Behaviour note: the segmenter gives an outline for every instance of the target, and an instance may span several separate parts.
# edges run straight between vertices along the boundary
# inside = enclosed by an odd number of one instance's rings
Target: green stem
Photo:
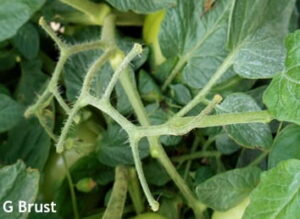
[[[221,126],[229,125],[234,124],[257,123],[268,123],[273,120],[272,115],[267,111],[260,111],[256,112],[232,113],[224,114],[212,115],[204,117],[199,121],[195,121],[195,116],[187,117],[180,117],[173,121],[177,122],[170,125],[167,123],[160,125],[151,125],[138,127],[137,131],[139,136],[139,137],[169,135],[182,135],[187,133],[185,132],[197,128],[201,128]],[[187,126],[188,123],[191,126]],[[194,121],[193,123],[190,122]]]
[[[226,58],[222,64],[202,89],[191,101],[176,114],[177,117],[179,117],[183,116],[196,106],[200,102],[202,98],[206,96],[211,89],[215,84],[229,68],[233,64],[234,56],[235,58],[235,53],[233,52]]]
[[[76,115],[81,108],[87,105],[86,101],[87,97],[89,94],[89,88],[90,90],[92,80],[98,70],[102,67],[112,54],[113,50],[107,50],[102,56],[95,61],[87,73],[84,79],[80,94],[74,105],[74,106],[70,111],[69,115],[65,124],[62,130],[56,146],[57,152],[58,153],[59,153],[63,152],[64,148],[64,144],[68,133],[69,133],[70,128]]]
[[[141,214],[144,210],[144,203],[142,199],[141,191],[138,180],[137,176],[136,171],[134,168],[130,168],[129,171],[128,178],[129,176],[128,185],[128,190],[134,207],[136,214]]]
[[[39,21],[39,24],[47,33],[54,41],[56,43],[60,50],[64,50],[62,49],[66,48],[66,44],[62,42],[62,41],[56,34],[52,29],[46,22],[44,18],[45,17],[41,17]]]
[[[70,108],[69,107],[64,100],[58,90],[59,89],[54,89],[52,92],[52,93],[56,99],[59,104],[65,112],[67,114],[71,113],[70,112]]]
[[[182,162],[195,159],[210,157],[217,157],[221,156],[221,153],[217,151],[197,151],[199,152],[195,152],[191,154],[183,155],[178,157],[174,157],[172,160],[175,162]]]
[[[159,208],[159,204],[153,197],[150,190],[143,172],[142,163],[139,154],[138,146],[138,142],[137,140],[130,137],[129,139],[131,144],[131,147],[133,155],[135,165],[141,185],[151,208],[153,211],[157,211]]]
[[[73,122],[74,119],[76,115],[81,108],[82,107],[77,104],[75,104],[73,108],[71,110],[65,124],[62,129],[61,134],[58,139],[56,146],[56,149],[57,153],[61,153],[63,152],[65,148],[64,147],[65,141],[66,139]]]
[[[63,159],[66,172],[66,175],[70,191],[71,195],[72,204],[74,217],[76,219],[80,219],[80,217],[78,209],[77,201],[75,192],[74,188],[74,184],[70,173],[68,164],[66,159],[63,153],[62,156]]]
[[[63,69],[64,64],[66,63],[67,57],[65,54],[61,54],[61,55],[56,66],[53,74],[49,83],[47,87],[44,91],[41,96],[39,96],[36,102],[32,105],[27,108],[24,114],[26,118],[27,117],[30,117],[31,115],[35,114],[40,110],[38,109],[42,109],[47,102],[48,104],[48,99],[51,98],[52,98],[52,96],[51,92],[53,92],[53,90],[57,89],[57,84],[61,73]]]
[[[142,46],[139,44],[134,44],[133,48],[132,49],[126,56],[121,63],[116,69],[109,83],[106,88],[104,95],[103,93],[103,98],[109,99],[112,92],[120,76],[125,70],[133,59],[138,55],[142,53]]]
[[[202,151],[206,151],[211,144],[216,140],[218,135],[216,135],[214,136],[209,138],[205,143],[202,148]]]
[[[187,185],[183,178],[179,175],[176,169],[163,148],[160,144],[155,148],[156,152],[156,154],[155,152],[156,157],[165,169],[171,178],[175,183],[181,192],[184,197],[187,201],[187,203],[193,210],[196,218],[198,219],[203,218],[203,213],[206,208],[206,206],[200,202],[199,202],[190,189]]]
[[[195,139],[194,139],[190,153],[191,154],[192,154],[196,151],[198,146],[200,142],[200,139],[196,136],[195,135]],[[188,175],[192,162],[192,160],[188,160],[188,161],[185,168],[184,177],[185,181],[187,179]]]
[[[162,87],[163,92],[164,91],[175,77],[180,70],[185,66],[186,62],[186,60],[182,58],[177,62],[177,63],[164,83]]]
[[[111,10],[109,6],[105,4],[101,3],[95,3],[89,0],[59,0],[62,2],[82,12],[88,16],[91,20],[93,23],[101,25],[106,16],[110,13]]]
[[[158,160],[166,170],[181,192],[187,201],[189,206],[193,209],[195,214],[198,218],[202,218],[203,211],[207,208],[198,201],[192,192],[178,173],[176,169],[173,165],[168,156],[165,152],[157,137],[148,137],[148,139],[152,156]],[[126,72],[120,76],[120,81],[125,91],[139,121],[141,125],[148,126],[150,125],[150,122],[144,107],[137,90],[130,80],[128,72]]]
[[[123,212],[126,199],[128,184],[128,168],[121,166],[117,166],[115,170],[115,179],[110,199],[109,200],[108,205],[106,209],[102,218],[103,219],[121,219],[122,217]]]

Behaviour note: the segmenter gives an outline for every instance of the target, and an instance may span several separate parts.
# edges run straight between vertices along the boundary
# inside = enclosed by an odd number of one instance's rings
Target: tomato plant
[[[300,40],[298,8],[300,3],[296,0],[180,0],[0,0],[0,214],[0,218],[80,218],[91,219],[148,218],[245,219],[298,218],[300,214],[298,206],[300,183],[298,176],[300,172],[300,100],[300,71],[299,66]]]

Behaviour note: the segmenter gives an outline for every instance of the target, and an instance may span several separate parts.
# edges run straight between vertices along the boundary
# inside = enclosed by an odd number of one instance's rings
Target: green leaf
[[[264,152],[258,149],[251,149],[243,148],[240,153],[236,163],[236,168],[237,168],[248,167],[246,166],[253,164],[251,163],[260,157],[261,157]],[[266,158],[260,161],[259,166],[261,169],[267,169],[267,162]]]
[[[5,95],[10,96],[10,92],[8,88],[2,84],[0,84],[0,94],[4,94]]]
[[[25,58],[30,59],[32,59],[36,57],[38,53],[40,44],[38,31],[36,30],[35,26],[29,23],[27,23],[20,28],[16,35],[13,39],[13,42],[15,46]]]
[[[219,134],[216,139],[216,148],[223,154],[228,155],[233,153],[239,150],[240,148],[240,146],[230,138],[229,137],[226,133],[222,133],[224,134]]]
[[[280,133],[275,139],[269,156],[268,163],[269,168],[275,167],[279,162],[290,159],[294,158],[295,159],[300,159],[300,127],[295,125],[290,125],[283,129]]]
[[[143,167],[145,175],[146,178],[148,183],[153,184],[151,185],[162,186],[164,185],[171,180],[168,174],[162,166],[158,162],[154,160],[149,163],[145,164]]]
[[[205,0],[184,0],[186,1],[177,0],[177,7],[168,9],[164,19],[161,25],[159,36],[159,41],[163,55],[168,59],[178,57],[178,61],[173,70],[176,73],[182,71],[182,81],[191,87],[196,88],[202,88],[223,61],[227,54],[224,47],[226,41],[229,12],[232,5],[232,0],[227,0],[219,1],[212,10],[207,13],[205,12],[203,7]],[[232,76],[233,73],[230,69],[226,75],[218,82],[220,82]]]
[[[27,120],[23,119],[17,126],[8,132],[8,140],[6,144],[0,146],[0,158],[1,162],[10,164],[15,162],[19,159],[22,159],[28,166],[42,170],[47,160],[50,149],[51,144],[50,139],[44,130],[40,125],[38,120],[35,118],[31,118],[33,119]]]
[[[109,124],[107,131],[103,133],[102,139],[98,142],[97,155],[100,162],[108,166],[114,167],[121,164],[125,165],[134,164],[132,153],[127,134],[121,127],[115,124]],[[149,148],[146,139],[142,139],[139,144],[139,149],[140,157],[143,158],[147,157],[149,154]]]
[[[285,1],[279,0],[257,0],[251,1],[239,0],[235,0],[235,3],[230,20],[231,20],[229,33],[228,46],[231,51],[236,54],[234,62],[234,70],[241,76],[247,78],[270,78],[277,72],[283,70],[285,53],[284,46],[282,42],[288,31],[289,22],[295,4],[295,0],[289,0]]]
[[[176,0],[149,0],[145,1],[135,0],[107,0],[107,2],[108,2],[116,8],[122,11],[125,11],[132,10],[137,13],[149,13],[166,8],[171,7],[176,5]]]
[[[162,98],[161,93],[161,92],[158,86],[155,82],[147,72],[143,70],[142,69],[139,73],[138,78],[139,79],[138,83],[138,87],[141,95],[143,99],[144,99],[147,101],[158,101]]]
[[[9,50],[2,50],[0,53],[0,71],[6,71],[11,69],[16,66],[17,51],[15,49],[11,49]]]
[[[250,192],[255,188],[259,181],[261,171],[257,168],[253,167],[247,167],[249,168],[237,169],[232,170],[222,173],[210,178],[201,184],[196,187],[196,192],[199,200],[211,208],[218,211],[225,211],[235,206],[249,195]]]
[[[21,63],[21,67],[22,73],[20,81],[18,85],[17,92],[17,98],[19,102],[27,106],[28,105],[32,104],[36,99],[39,93],[38,93],[42,88],[48,78],[41,70],[42,66],[42,62],[38,60],[31,60],[33,61],[23,62]]]
[[[15,210],[11,213],[4,212],[2,206],[0,209],[0,218],[13,219],[24,219],[28,217],[29,212],[24,213],[18,212],[18,204],[20,200],[24,201],[28,203],[34,203],[38,193],[39,185],[39,171],[31,169],[26,169],[24,163],[19,160],[16,164],[9,166],[2,167],[0,170],[0,205],[3,206],[4,201],[12,201],[14,209]]]
[[[188,88],[185,86],[181,84],[177,84],[175,85],[171,85],[171,94],[174,99],[178,104],[185,105],[192,100],[192,96]]]
[[[0,42],[11,37],[15,35],[20,27],[29,20],[33,13],[37,11],[45,2],[45,0],[1,0],[0,5]]]
[[[299,54],[300,30],[294,33],[289,35],[286,40],[286,46],[288,51],[287,56],[285,63],[285,70],[281,73],[275,76],[265,92],[263,97],[263,101],[267,106],[267,107],[270,112],[277,120],[284,121],[294,122],[295,123],[300,124],[300,77],[299,70],[300,72],[299,61]]]
[[[199,185],[199,184],[204,182],[215,175],[216,174],[214,170],[211,167],[207,166],[202,166],[198,168],[195,173],[195,183],[194,181],[195,186]]]
[[[8,96],[4,94],[0,94],[0,132],[4,132],[12,128],[19,122],[23,115],[23,107],[14,100]]]
[[[300,214],[299,202],[300,198],[299,194],[300,188],[300,161],[292,159],[293,160],[284,161],[280,163],[274,168],[262,174],[261,181],[255,190],[251,193],[250,198],[250,204],[247,208],[244,214],[243,219],[255,219],[274,218],[278,219],[297,218]]]
[[[250,124],[244,124],[228,125],[224,127],[225,130],[231,138],[243,147],[268,149],[272,143],[272,136],[270,128],[267,124],[257,123],[252,123]],[[222,103],[218,112],[226,113],[245,112],[253,112],[261,110],[257,103],[255,102],[253,98],[245,94],[241,93],[235,93],[226,97],[226,99]]]

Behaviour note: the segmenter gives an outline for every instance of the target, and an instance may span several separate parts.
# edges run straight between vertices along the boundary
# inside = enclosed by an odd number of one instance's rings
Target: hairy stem
[[[136,214],[141,214],[144,210],[144,203],[142,197],[141,191],[139,183],[137,176],[136,171],[134,168],[130,168],[129,170],[128,177],[128,190],[134,207]]]
[[[61,133],[59,137],[56,145],[56,149],[57,153],[62,153],[64,151],[64,147],[65,141],[66,139],[73,122],[74,119],[79,110],[80,110],[81,106],[77,104],[75,104],[73,108],[71,110],[63,128],[62,129]]]
[[[84,79],[84,80],[80,94],[74,105],[74,106],[70,111],[69,115],[65,124],[62,130],[56,146],[57,152],[58,153],[59,153],[63,152],[64,148],[64,144],[68,133],[69,133],[70,128],[76,115],[81,108],[87,105],[86,100],[87,97],[89,93],[89,90],[91,86],[91,82],[97,71],[102,67],[112,54],[112,50],[107,50],[102,56],[95,61],[87,73]]]
[[[127,192],[128,186],[128,168],[127,168],[123,166],[117,166],[115,170],[115,179],[110,199],[109,200],[108,205],[106,209],[102,218],[103,219],[121,219],[122,217],[124,207],[126,199]]]
[[[120,65],[116,68],[116,70],[111,79],[107,87],[103,96],[103,98],[109,99],[112,92],[120,76],[125,70],[133,59],[138,55],[142,53],[142,48],[140,44],[134,44],[133,48],[132,49],[123,60]]]
[[[76,197],[75,191],[74,189],[74,185],[71,174],[70,173],[68,164],[66,159],[63,153],[62,156],[66,172],[66,175],[69,186],[70,191],[71,195],[72,204],[74,216],[75,219],[80,219]]]
[[[224,74],[231,66],[233,62],[234,56],[235,58],[235,53],[232,53],[226,58],[222,64],[210,79],[198,94],[184,107],[175,115],[178,117],[179,117],[183,116],[196,106],[200,102],[202,98],[206,96],[211,89],[215,84]]]
[[[205,208],[205,206],[200,203],[194,196],[192,192],[188,187],[185,182],[178,173],[176,169],[173,165],[168,156],[165,152],[157,137],[149,137],[148,139],[152,156],[159,160],[179,189],[187,201],[189,206],[194,210],[195,214],[200,218]],[[142,125],[149,126],[150,122],[142,102],[138,93],[135,87],[131,82],[127,71],[126,73],[121,75],[120,80],[123,87],[127,95],[129,100],[131,103],[139,121]]]
[[[187,117],[182,117],[175,119],[176,123],[172,123],[172,127],[167,123],[160,125],[149,125],[138,127],[137,131],[140,138],[141,137],[151,136],[170,135],[181,135],[185,134],[191,130],[197,128],[213,127],[218,126],[222,126],[234,124],[259,123],[268,123],[273,120],[272,115],[267,111],[259,111],[257,112],[231,113],[225,114],[212,115],[204,117],[199,121],[194,122],[196,117],[195,116]]]
[[[63,42],[56,34],[52,29],[46,22],[44,18],[45,17],[41,17],[39,21],[39,24],[45,31],[53,40],[59,48],[61,50],[65,49],[67,45],[64,43]]]
[[[131,137],[129,139],[131,146],[132,151],[136,169],[138,174],[138,177],[139,179],[144,192],[147,199],[151,208],[153,211],[157,211],[159,208],[159,204],[153,197],[150,190],[146,180],[145,177],[142,166],[142,163],[139,154],[138,145],[138,141],[135,139]]]

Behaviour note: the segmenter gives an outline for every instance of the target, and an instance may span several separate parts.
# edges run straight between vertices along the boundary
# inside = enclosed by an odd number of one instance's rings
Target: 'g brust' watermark
[[[8,200],[2,204],[2,211],[9,214],[10,213],[12,213],[16,211],[20,213],[28,213],[32,212],[39,213],[56,213],[56,203],[53,202],[49,203],[28,203],[25,201],[23,201],[21,200],[16,203]]]

